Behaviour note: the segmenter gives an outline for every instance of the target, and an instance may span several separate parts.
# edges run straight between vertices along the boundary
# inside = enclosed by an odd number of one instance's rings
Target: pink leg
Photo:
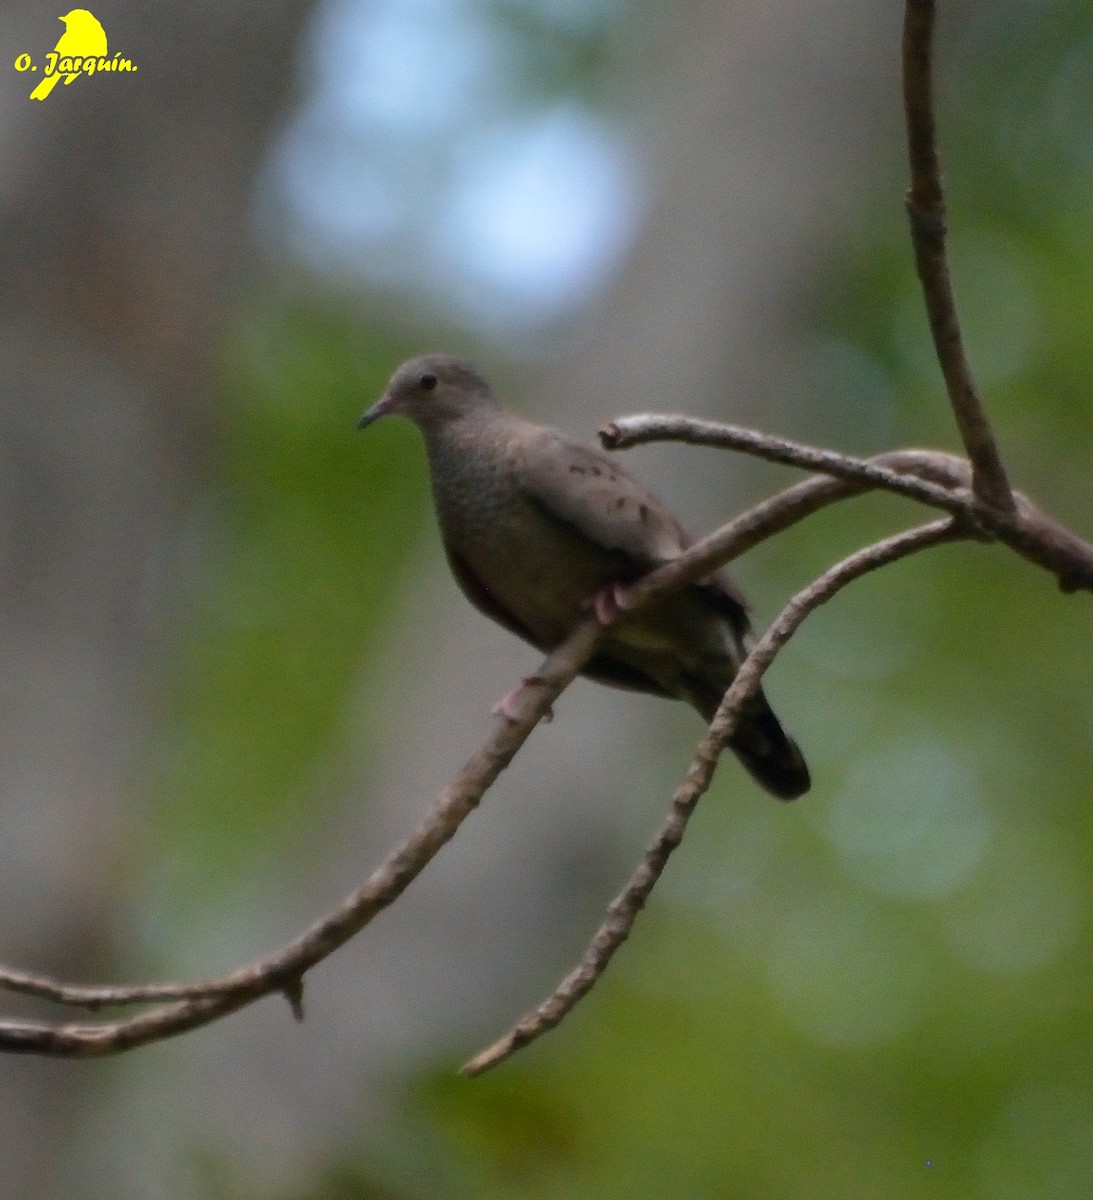
[[[614,582],[583,601],[581,606],[584,610],[593,612],[600,623],[606,625],[611,623],[627,610],[628,606],[624,601],[624,588],[620,583]]]
[[[522,677],[520,684],[509,691],[491,710],[492,714],[501,716],[510,721],[515,722],[518,718],[517,701],[524,687],[542,685],[546,682],[539,674]],[[544,718],[548,722],[553,720],[553,710],[549,708]]]

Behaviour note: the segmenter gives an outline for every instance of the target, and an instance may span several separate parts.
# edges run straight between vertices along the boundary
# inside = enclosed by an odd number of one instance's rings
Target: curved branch
[[[112,1022],[63,1024],[0,1021],[0,1051],[87,1056],[109,1054],[174,1035],[212,1021],[268,994],[284,993],[296,1015],[300,1015],[303,978],[307,970],[349,940],[400,895],[458,829],[549,708],[590,657],[607,626],[587,619],[544,662],[531,686],[522,689],[517,720],[500,720],[488,740],[466,763],[415,830],[393,850],[362,885],[285,946],[224,976],[193,982],[100,987],[69,984],[26,972],[0,968],[0,987],[87,1008],[150,1002],[160,1005],[145,1014]],[[1031,558],[1050,566],[1074,587],[1093,587],[1093,548],[1041,515],[1022,496],[1014,519],[982,507],[968,493],[969,469],[965,461],[936,451],[900,450],[866,461],[709,423],[659,417],[622,419],[613,425],[617,446],[681,435],[692,441],[710,441],[826,472],[784,489],[696,543],[683,555],[632,584],[622,598],[627,612],[658,601],[824,506],[877,486],[950,511],[968,537],[985,526]]]
[[[1013,492],[1014,508],[1006,512],[984,504],[970,490],[973,472],[965,460],[941,451],[907,450],[888,452],[867,460],[762,434],[741,427],[675,415],[641,414],[617,419],[600,429],[600,439],[607,449],[623,449],[651,441],[673,440],[732,449],[771,461],[821,471],[850,485],[843,495],[874,488],[890,491],[947,511],[978,527],[984,536],[997,538],[1022,556],[1055,574],[1062,591],[1093,590],[1093,546],[1041,511],[1027,496]]]
[[[145,1013],[110,1023],[0,1022],[0,1051],[76,1056],[107,1055],[165,1038],[210,1022],[266,995],[283,992],[298,1015],[303,977],[307,970],[349,940],[404,891],[471,813],[539,721],[592,654],[609,624],[588,618],[546,658],[530,685],[521,689],[516,720],[499,719],[491,735],[446,788],[418,827],[386,857],[364,883],[285,946],[224,976],[194,982],[102,987],[74,985],[20,971],[0,968],[0,987],[84,1007],[168,1001]],[[694,545],[685,554],[635,582],[622,596],[627,612],[654,603],[713,570],[750,547],[855,490],[841,481],[819,477],[787,488]]]
[[[681,842],[691,815],[709,786],[721,752],[734,731],[745,703],[758,690],[760,679],[776,655],[811,612],[816,610],[850,582],[884,565],[937,544],[970,536],[956,521],[941,519],[893,536],[861,550],[841,561],[795,595],[748,655],[723,700],[686,773],[674,793],[669,811],[623,891],[616,897],[581,960],[545,1001],[518,1021],[508,1033],[466,1063],[461,1071],[472,1076],[486,1071],[558,1025],[603,974],[615,952],[627,938],[638,915],[660,877],[672,852]]]
[[[946,247],[947,219],[933,109],[932,84],[932,45],[935,7],[933,0],[907,0],[903,36],[903,89],[911,179],[906,201],[916,262],[936,352],[946,384],[949,400],[973,470],[973,492],[983,504],[1000,512],[1013,513],[1016,503],[965,352],[952,285]]]
[[[0,1021],[0,1051],[86,1056],[114,1053],[183,1032],[216,1019],[270,993],[284,992],[298,1013],[303,973],[350,939],[399,896],[458,829],[508,763],[563,688],[573,679],[603,633],[595,620],[586,620],[548,657],[540,673],[545,686],[531,690],[518,720],[498,720],[490,737],[448,785],[424,819],[385,859],[361,886],[286,946],[225,976],[195,983],[100,988],[69,985],[23,972],[4,971],[0,985],[64,1002],[91,1006],[141,1002],[172,997],[182,998],[137,1016],[109,1023],[52,1023]]]
[[[616,419],[602,426],[597,435],[605,449],[617,450],[657,441],[677,441],[736,450],[768,461],[813,470],[858,486],[855,490],[886,489],[963,517],[969,510],[968,497],[953,493],[956,488],[967,487],[970,480],[966,461],[941,451],[907,450],[885,453],[868,460],[766,434],[740,426],[674,414],[637,414]]]
[[[1042,513],[1025,497],[1012,491],[965,353],[947,261],[945,204],[930,89],[934,0],[907,0],[903,44],[904,91],[911,179],[907,200],[913,245],[933,337],[951,404],[970,463],[940,452],[906,449],[863,460],[731,427],[677,417],[620,418],[600,434],[609,449],[668,438],[720,445],[823,473],[785,489],[700,541],[681,556],[625,589],[620,608],[630,610],[655,603],[825,505],[872,488],[886,489],[947,512],[950,516],[888,539],[849,556],[796,595],[750,653],[710,724],[661,828],[580,962],[549,999],[463,1069],[476,1075],[555,1026],[593,985],[627,935],[683,833],[746,703],[770,662],[808,614],[860,575],[931,545],[961,537],[993,537],[1057,575],[1063,590],[1093,589],[1093,547]],[[196,982],[97,987],[69,984],[29,972],[0,968],[0,989],[94,1009],[109,1005],[153,1003],[158,1006],[139,1015],[108,1022],[56,1024],[0,1020],[0,1051],[93,1057],[132,1048],[204,1025],[271,993],[282,993],[300,1018],[304,973],[351,938],[396,899],[449,841],[557,698],[590,658],[610,622],[590,618],[580,623],[521,691],[514,718],[501,719],[415,829],[393,849],[364,883],[285,946],[224,976]]]

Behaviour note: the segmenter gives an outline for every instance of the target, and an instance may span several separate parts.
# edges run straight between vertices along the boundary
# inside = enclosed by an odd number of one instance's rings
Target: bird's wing
[[[603,549],[625,555],[639,574],[678,555],[690,542],[676,518],[658,497],[611,459],[555,430],[532,427],[527,436],[519,482],[526,496],[548,515],[575,528],[585,538]]]
[[[624,556],[630,568],[625,574],[632,579],[677,556],[693,541],[660,498],[611,458],[556,431],[532,426],[526,435],[520,485],[526,496],[549,516],[573,527],[585,538],[606,550]],[[740,638],[749,634],[746,600],[729,577],[724,572],[716,572],[696,586],[709,606],[726,618]]]

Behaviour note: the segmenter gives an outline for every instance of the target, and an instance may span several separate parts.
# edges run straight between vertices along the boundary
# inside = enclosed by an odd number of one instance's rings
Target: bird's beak
[[[386,392],[381,398],[360,417],[357,423],[357,429],[363,429],[381,417],[389,414],[395,410],[395,400]]]

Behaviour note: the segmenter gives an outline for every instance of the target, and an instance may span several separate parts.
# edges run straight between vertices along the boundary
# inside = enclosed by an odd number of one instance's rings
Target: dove
[[[408,360],[395,371],[382,397],[358,419],[360,429],[387,415],[399,414],[413,422],[423,437],[442,542],[456,581],[476,609],[545,653],[556,647],[591,610],[600,619],[619,613],[581,674],[606,685],[686,701],[710,722],[746,654],[750,630],[745,599],[727,575],[719,571],[660,602],[630,614],[618,608],[619,589],[681,554],[693,542],[666,504],[609,456],[552,428],[533,423],[503,406],[483,377],[465,359],[431,353]],[[810,776],[803,756],[759,691],[748,703],[728,744],[760,786],[781,799],[791,800],[809,790]],[[511,693],[497,708],[510,717]]]

